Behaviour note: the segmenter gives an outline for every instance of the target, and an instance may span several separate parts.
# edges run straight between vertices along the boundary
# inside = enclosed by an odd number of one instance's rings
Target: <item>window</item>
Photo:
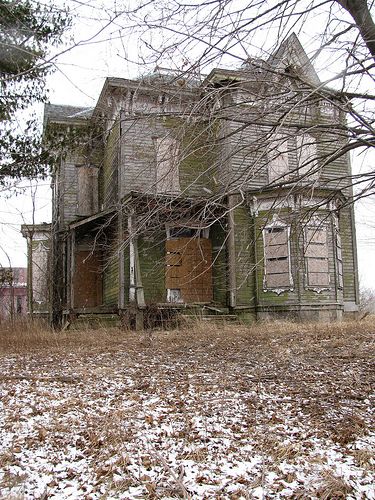
[[[98,168],[86,165],[77,165],[77,215],[82,216],[90,216],[98,211]]]
[[[284,225],[267,227],[263,230],[264,244],[264,254],[265,264],[264,285],[264,289],[271,289],[290,288],[292,285],[290,263],[289,227]]]
[[[306,270],[307,286],[320,288],[329,286],[330,282],[327,237],[327,228],[321,225],[319,226],[310,226],[305,229],[305,264]]]
[[[22,314],[22,298],[21,296],[17,296],[16,299],[16,313],[18,314]]]
[[[297,156],[298,174],[301,179],[306,180],[316,180],[319,176],[319,171],[317,157],[317,147],[315,138],[310,135],[306,133],[297,137]]]
[[[333,103],[332,102],[325,99],[322,99],[320,102],[320,108],[322,115],[332,117],[334,117],[335,113],[335,107]]]
[[[212,247],[210,239],[198,238],[182,237],[178,239],[166,239],[166,272],[165,281],[167,292],[167,302],[182,302],[186,303],[205,302],[211,302],[213,297],[212,278]]]
[[[179,174],[178,151],[178,143],[176,139],[169,136],[155,139],[156,155],[156,192],[160,194],[176,194],[180,192]]]
[[[288,138],[280,134],[275,134],[273,139],[270,143],[268,149],[268,168],[269,184],[277,180],[281,181],[283,180],[287,180],[287,175],[289,171],[288,146]]]

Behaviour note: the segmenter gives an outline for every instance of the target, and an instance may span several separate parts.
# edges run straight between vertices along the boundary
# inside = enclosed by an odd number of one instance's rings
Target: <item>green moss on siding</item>
[[[255,270],[254,262],[253,241],[253,231],[252,220],[248,208],[244,206],[239,206],[234,211],[235,235],[236,269],[237,299],[237,305],[245,305],[249,306],[254,305],[255,301],[254,274]]]
[[[207,122],[192,123],[176,118],[168,118],[162,122],[166,128],[173,129],[175,136],[181,141],[180,184],[181,190],[187,195],[197,195],[206,196],[208,192],[202,189],[205,188],[214,191],[215,187],[214,176],[214,167],[216,160],[216,152],[215,126]]]
[[[103,304],[107,306],[117,306],[118,304],[119,283],[118,262],[118,256],[117,252],[118,248],[118,242],[114,233],[108,235],[107,243],[103,252]]]
[[[212,244],[212,260],[213,264],[212,268],[213,288],[213,296],[214,302],[224,306],[227,306],[227,271],[226,254],[225,233],[225,229],[222,225],[225,221],[221,221],[214,224],[210,231],[210,236]]]
[[[139,259],[143,286],[144,290],[145,302],[149,304],[157,302],[166,302],[165,275],[165,233],[162,234],[156,234],[151,238],[139,238],[138,243]]]
[[[118,260],[116,257],[112,257],[105,267],[103,274],[103,301],[104,305],[109,306],[117,306],[118,302]]]
[[[355,268],[355,262],[353,248],[353,238],[354,238],[352,230],[352,211],[350,207],[347,207],[341,210],[339,222],[342,246],[343,271],[344,291],[344,300],[349,301],[356,301],[356,287],[357,271]]]

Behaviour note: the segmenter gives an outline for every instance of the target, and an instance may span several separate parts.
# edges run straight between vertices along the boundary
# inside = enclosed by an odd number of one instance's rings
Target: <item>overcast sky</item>
[[[139,57],[139,45],[136,38],[119,39],[119,26],[114,23],[104,30],[106,13],[95,7],[99,5],[97,1],[92,0],[93,9],[88,8],[82,9],[80,2],[71,1],[71,11],[75,20],[75,27],[71,32],[68,46],[79,45],[64,53],[57,61],[56,70],[48,79],[48,85],[50,89],[50,102],[57,104],[69,104],[81,106],[95,106],[106,76],[133,77],[152,69],[141,64]],[[19,186],[24,192],[6,199],[7,193],[0,191],[0,265],[9,266],[8,256],[13,267],[26,266],[26,243],[19,232],[21,223],[50,222],[50,190],[48,181],[41,182],[36,186],[25,181]],[[375,288],[375,200],[367,198],[357,203],[356,208],[359,269],[361,286]],[[373,163],[370,156],[353,158],[353,169],[356,171],[369,169]],[[307,53],[311,43],[308,34],[299,33],[299,37]],[[110,1],[104,3],[110,12]],[[42,117],[42,107],[38,107],[38,112]],[[257,39],[257,46],[262,43],[261,39]],[[35,201],[35,210],[33,210],[33,197]],[[100,30],[102,30],[99,36],[94,35]],[[257,47],[254,41],[254,53]],[[103,18],[98,22],[97,17]]]

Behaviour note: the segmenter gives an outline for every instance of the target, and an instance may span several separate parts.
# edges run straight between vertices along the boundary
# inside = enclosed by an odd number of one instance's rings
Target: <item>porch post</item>
[[[237,291],[236,278],[236,263],[235,240],[235,223],[234,219],[235,195],[228,195],[228,230],[229,232],[227,241],[228,259],[228,270],[229,300],[229,306],[232,308],[236,306]]]
[[[125,271],[124,267],[125,263],[124,252],[124,223],[123,212],[122,207],[119,212],[118,221],[119,227],[118,235],[119,233],[119,288],[118,305],[119,309],[124,309],[125,305]]]
[[[129,301],[133,303],[138,307],[142,308],[145,307],[144,292],[142,283],[142,279],[139,259],[138,244],[136,232],[136,226],[134,212],[128,216],[129,241],[130,253],[130,276],[129,297]]]
[[[71,229],[70,243],[70,247],[69,251],[70,257],[70,277],[69,281],[70,285],[69,310],[75,309],[74,308],[74,286],[75,264],[75,246],[76,236],[75,229]]]

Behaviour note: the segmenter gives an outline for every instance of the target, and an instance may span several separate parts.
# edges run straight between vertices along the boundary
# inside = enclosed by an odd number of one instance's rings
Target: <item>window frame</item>
[[[268,144],[267,151],[267,167],[268,183],[271,184],[275,182],[285,182],[289,180],[290,169],[288,136],[281,133],[275,133]],[[284,166],[280,164],[284,161]]]
[[[290,225],[281,221],[273,221],[272,223],[265,226],[262,231],[263,237],[264,270],[263,283],[263,291],[272,291],[279,294],[283,292],[293,290],[293,279],[291,265],[291,254],[290,237],[291,231]],[[284,232],[286,236],[285,247],[286,250],[285,255],[277,256],[269,256],[268,249],[274,247],[277,253],[276,247],[280,248],[283,244],[277,243],[271,246],[267,240],[267,235],[273,232],[278,233]],[[280,273],[269,271],[269,262],[276,262],[278,261],[283,261],[287,263],[287,270]],[[288,275],[288,283],[286,283],[275,286],[269,285],[269,276],[284,275]]]
[[[162,137],[155,137],[153,138],[155,150],[155,190],[156,194],[175,195],[179,194],[181,191],[180,178],[180,143],[176,138],[169,134]]]
[[[310,290],[317,291],[318,293],[324,290],[329,290],[331,287],[331,277],[329,251],[329,230],[328,232],[329,224],[317,220],[315,221],[311,221],[304,226],[303,233],[304,270],[305,280],[305,288]],[[315,263],[315,264],[321,262],[326,264],[326,271],[322,272],[315,270],[309,270],[309,264]],[[317,236],[323,231],[325,240],[321,243],[318,241],[312,241],[312,236],[311,238],[308,233],[312,230]],[[326,275],[327,281],[322,283],[314,282],[311,275]],[[314,246],[323,250],[323,255],[308,255],[311,253]]]

